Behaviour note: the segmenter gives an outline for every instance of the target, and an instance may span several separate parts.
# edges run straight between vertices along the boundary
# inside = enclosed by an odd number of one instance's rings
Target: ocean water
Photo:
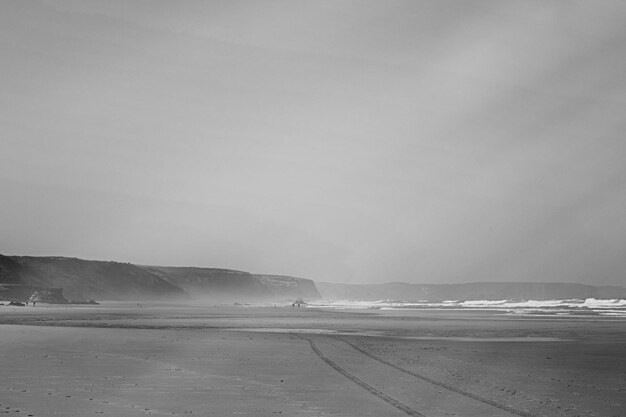
[[[440,302],[396,300],[358,301],[341,300],[337,301],[320,301],[308,303],[307,307],[316,308],[325,308],[346,310],[351,309],[407,310],[484,310],[500,312],[504,314],[525,315],[541,315],[594,316],[621,317],[626,318],[626,299],[601,299],[589,298],[587,299],[536,300],[526,300],[522,301],[516,300],[448,300]]]

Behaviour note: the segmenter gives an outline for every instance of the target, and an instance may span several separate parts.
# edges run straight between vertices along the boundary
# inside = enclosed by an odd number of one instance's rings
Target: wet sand
[[[267,307],[201,307],[149,304],[140,309],[135,304],[107,303],[101,306],[60,306],[14,307],[0,306],[0,413],[27,416],[141,415],[336,416],[626,416],[626,323],[623,319],[558,317],[550,319],[506,316],[489,312],[408,311],[404,312],[365,311],[349,312]]]

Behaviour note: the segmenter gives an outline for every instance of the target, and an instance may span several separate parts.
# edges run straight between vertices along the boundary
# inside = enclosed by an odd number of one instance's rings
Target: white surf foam
[[[339,309],[343,310],[356,309],[405,310],[440,309],[459,310],[486,310],[499,311],[509,314],[529,314],[566,315],[600,315],[618,317],[626,317],[626,299],[601,299],[590,298],[586,299],[525,300],[448,300],[440,302],[380,300],[374,301],[352,301],[348,300],[332,301],[323,301],[310,303],[307,307]]]

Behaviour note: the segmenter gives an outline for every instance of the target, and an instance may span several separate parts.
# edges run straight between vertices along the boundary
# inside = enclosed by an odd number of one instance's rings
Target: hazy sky
[[[1,0],[0,13],[0,254],[59,255],[147,264],[210,266],[308,277],[319,281],[372,282],[562,281],[625,285],[626,277],[626,3],[622,1],[353,1],[341,0],[221,1]]]

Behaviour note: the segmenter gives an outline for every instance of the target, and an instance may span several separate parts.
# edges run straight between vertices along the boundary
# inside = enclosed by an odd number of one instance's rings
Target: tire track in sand
[[[371,393],[394,407],[410,416],[425,417],[425,415],[391,397],[355,376],[340,366],[322,353],[312,339],[301,335],[295,334],[292,335],[308,341],[314,353],[321,359],[334,369],[350,380],[357,384]]]
[[[444,388],[459,394],[472,399],[522,417],[537,417],[531,414],[508,406],[460,389],[446,383],[435,380],[420,374],[400,367],[374,355],[366,350],[340,337],[330,335],[328,336],[345,343],[361,353],[378,362],[393,368],[399,371],[440,387]]]

